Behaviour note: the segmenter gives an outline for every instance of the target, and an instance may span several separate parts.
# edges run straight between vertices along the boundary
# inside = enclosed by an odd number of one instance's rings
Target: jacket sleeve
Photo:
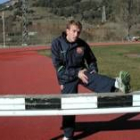
[[[64,73],[65,69],[63,63],[63,61],[60,55],[60,51],[61,51],[60,47],[59,42],[58,40],[54,40],[52,43],[51,48],[52,58],[53,64],[55,68],[58,80],[58,81],[60,85],[64,83],[59,79],[59,75],[62,73]]]
[[[88,66],[88,71],[92,73],[98,73],[98,71],[97,60],[94,54],[88,44],[86,44],[85,56],[86,62]]]

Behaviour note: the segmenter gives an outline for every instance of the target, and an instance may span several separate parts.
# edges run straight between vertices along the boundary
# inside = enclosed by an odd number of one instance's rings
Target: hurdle
[[[57,94],[37,95],[0,95],[0,116],[30,116],[49,116],[70,115],[83,115],[100,114],[104,114],[125,113],[129,113],[140,112],[140,91],[135,91],[127,94],[123,94],[118,92],[114,93],[93,93],[73,94],[69,94],[61,95]]]

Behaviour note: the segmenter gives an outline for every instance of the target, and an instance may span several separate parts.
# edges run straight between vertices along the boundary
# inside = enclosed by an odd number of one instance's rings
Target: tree
[[[140,15],[140,1],[138,0],[116,0],[118,1],[114,1],[113,4],[114,11],[113,12],[114,20],[120,23],[124,23],[126,28],[127,28],[127,34],[129,35],[131,31],[131,28],[138,23],[139,23],[139,20],[138,15]]]

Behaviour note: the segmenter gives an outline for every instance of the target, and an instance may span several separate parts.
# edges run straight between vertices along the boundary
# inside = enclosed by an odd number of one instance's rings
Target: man
[[[72,20],[70,21],[69,21],[66,27],[66,31],[62,33],[62,35],[54,40],[53,39],[52,46],[52,58],[54,66],[56,70],[58,80],[62,94],[77,93],[78,91],[78,84],[81,84],[91,90],[99,93],[104,92],[113,92],[117,89],[121,90],[124,94],[125,93],[129,92],[130,88],[130,76],[127,72],[121,71],[118,78],[114,79],[103,75],[98,74],[97,60],[95,56],[88,45],[85,41],[79,38],[82,28],[82,24],[78,21]],[[63,140],[68,140],[72,139],[74,134],[75,120],[75,116],[71,115],[72,116],[63,116],[62,125],[62,127],[64,131],[64,136]]]

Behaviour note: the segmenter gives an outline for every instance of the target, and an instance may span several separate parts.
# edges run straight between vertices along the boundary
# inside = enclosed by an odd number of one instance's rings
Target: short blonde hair
[[[81,31],[82,29],[82,25],[80,21],[72,20],[71,20],[67,23],[66,28],[67,29],[69,29],[71,25],[76,25]]]

